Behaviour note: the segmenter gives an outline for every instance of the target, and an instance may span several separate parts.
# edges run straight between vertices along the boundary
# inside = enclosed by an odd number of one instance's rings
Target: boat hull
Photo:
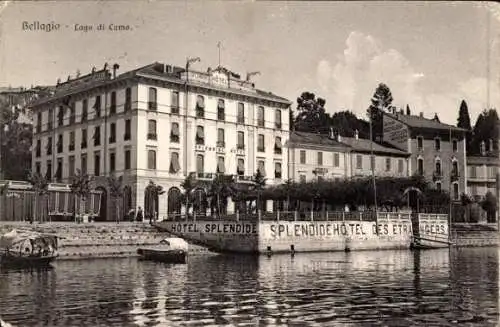
[[[147,249],[138,249],[137,253],[141,256],[142,259],[147,260],[166,263],[182,264],[186,263],[187,252],[183,250],[169,250]]]
[[[0,256],[0,266],[4,267],[23,268],[30,268],[32,267],[37,268],[50,267],[50,265],[57,257],[57,255],[36,257],[34,256],[20,256],[8,255],[4,254]]]

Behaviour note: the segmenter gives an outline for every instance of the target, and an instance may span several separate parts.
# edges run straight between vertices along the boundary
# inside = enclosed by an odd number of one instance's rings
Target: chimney
[[[330,127],[329,133],[329,137],[330,139],[334,139],[334,132],[333,127]]]
[[[359,138],[359,132],[356,128],[355,133],[355,139],[358,140]]]
[[[486,153],[485,144],[484,139],[482,142],[481,140],[480,147],[480,152],[482,156],[483,154],[483,157]]]
[[[493,139],[489,139],[489,150],[491,153],[494,149],[493,148]]]
[[[424,118],[424,113],[422,112],[420,112],[419,116],[422,118]]]
[[[116,72],[119,68],[120,67],[116,62],[113,66],[113,79],[117,78],[116,77]]]
[[[339,132],[338,134],[337,132],[336,139],[339,143],[340,142],[342,141],[342,137]]]

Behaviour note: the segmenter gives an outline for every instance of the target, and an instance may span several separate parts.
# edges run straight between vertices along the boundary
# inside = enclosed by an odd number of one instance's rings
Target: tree
[[[472,136],[471,144],[468,155],[474,154],[475,155],[479,155],[481,142],[485,141],[486,149],[491,155],[498,150],[499,126],[500,121],[496,109],[491,109],[487,110],[484,110],[478,117],[474,126]],[[489,145],[492,140],[492,149]]]
[[[196,182],[195,175],[193,174],[189,174],[181,184],[180,186],[184,189],[184,193],[183,196],[185,204],[186,210],[186,215],[188,215],[190,206],[193,202],[191,197],[192,193],[196,186]]]
[[[148,185],[145,190],[145,191],[147,195],[146,199],[145,210],[146,216],[149,216],[150,224],[152,224],[152,220],[157,218],[156,217],[156,213],[157,214],[156,210],[158,203],[159,196],[165,193],[162,186],[160,185],[155,184],[151,179]]]
[[[227,199],[235,193],[233,177],[234,176],[221,174],[216,174],[215,178],[214,178],[209,187],[208,195],[211,199],[210,203],[211,213],[213,216],[214,210],[219,218],[221,214],[226,212],[222,210],[222,207],[227,208]]]
[[[303,92],[297,100],[297,114],[294,123],[295,130],[304,132],[321,133],[327,133],[329,129],[328,122],[329,118],[325,111],[325,107],[326,101],[320,97],[316,98],[315,94],[310,92]]]
[[[392,94],[388,86],[384,83],[380,83],[377,87],[371,99],[371,104],[367,111],[368,116],[372,123],[372,140],[381,140],[382,136],[383,122],[383,111],[389,111],[393,108],[392,103],[393,99]]]
[[[118,178],[113,174],[108,177],[107,178],[107,182],[109,190],[109,194],[114,204],[115,210],[115,220],[118,224],[120,221],[120,205],[119,199],[123,200],[123,176],[119,176]]]
[[[466,148],[468,152],[471,146],[472,136],[472,129],[469,112],[468,110],[468,106],[464,99],[463,101],[462,99],[459,110],[459,115],[457,121],[457,127],[467,130],[466,135]]]
[[[330,125],[334,130],[336,132],[340,134],[341,136],[352,137],[355,135],[355,131],[357,130],[360,138],[369,138],[369,123],[361,119],[358,119],[355,114],[350,111],[345,111],[335,112],[330,119]]]
[[[411,115],[411,111],[409,106],[407,103],[406,108],[406,115]]]
[[[30,172],[28,175],[28,180],[32,186],[35,194],[35,205],[34,216],[31,221],[38,219],[36,216],[38,212],[38,203],[40,199],[44,199],[46,212],[48,216],[49,208],[49,190],[48,192],[49,181],[46,177],[38,173],[34,173],[34,174]],[[42,211],[39,221],[42,222],[43,220],[43,213]]]
[[[79,217],[84,213],[81,212],[82,206],[82,202],[86,201],[92,190],[92,177],[86,173],[82,173],[80,169],[77,169],[75,174],[71,178],[70,189],[75,199],[74,210],[74,217],[77,222]]]
[[[496,198],[491,192],[487,192],[485,196],[485,198],[481,203],[481,207],[486,211],[487,215],[487,221],[490,223],[494,223],[496,219],[496,211],[498,210],[497,206],[497,202]]]
[[[257,195],[257,200],[256,205],[258,211],[262,207],[261,200],[261,195],[262,191],[265,187],[267,179],[261,172],[258,168],[252,179],[253,185],[253,190],[256,191]]]

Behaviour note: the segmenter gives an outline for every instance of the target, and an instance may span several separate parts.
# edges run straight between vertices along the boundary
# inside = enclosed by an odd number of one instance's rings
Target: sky
[[[252,78],[258,88],[286,97],[296,105],[296,99],[304,91],[312,92],[326,100],[326,110],[331,113],[349,109],[364,119],[370,99],[379,83],[385,83],[391,88],[395,106],[404,107],[408,104],[413,114],[423,113],[431,119],[436,112],[443,122],[456,124],[460,102],[466,99],[473,124],[481,111],[487,107],[500,108],[500,6],[492,2],[384,2],[366,1],[349,2],[179,1],[88,1],[28,2],[9,1],[0,3],[0,86],[54,85],[59,77],[65,82],[69,74],[74,77],[78,69],[84,75],[94,67],[101,68],[105,62],[119,64],[121,73],[156,61],[184,67],[187,57],[201,57],[201,62],[194,64],[193,69],[205,70],[218,65],[219,51],[216,43],[221,42],[221,64],[243,76],[252,71],[261,72]],[[51,32],[23,30],[23,23],[60,24],[60,28]],[[109,24],[129,25],[129,31],[108,31]],[[76,24],[93,26],[93,30],[85,32],[75,30]],[[96,31],[97,24],[104,24],[106,31]]]

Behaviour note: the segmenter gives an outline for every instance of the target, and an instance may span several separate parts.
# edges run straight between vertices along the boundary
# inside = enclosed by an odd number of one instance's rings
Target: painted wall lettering
[[[296,223],[270,224],[269,226],[270,236],[274,238],[289,237],[305,237],[340,236],[356,236],[354,235],[362,236],[366,235],[370,236],[377,235],[377,230],[379,235],[406,235],[411,234],[411,228],[409,224],[388,224],[352,223],[324,223]]]
[[[170,226],[173,233],[196,233],[200,232],[207,233],[230,234],[257,234],[257,228],[256,224],[240,223],[203,223],[199,224],[195,223],[175,223]]]
[[[440,224],[424,223],[420,223],[419,229],[421,234],[447,234],[447,229],[445,224]]]

